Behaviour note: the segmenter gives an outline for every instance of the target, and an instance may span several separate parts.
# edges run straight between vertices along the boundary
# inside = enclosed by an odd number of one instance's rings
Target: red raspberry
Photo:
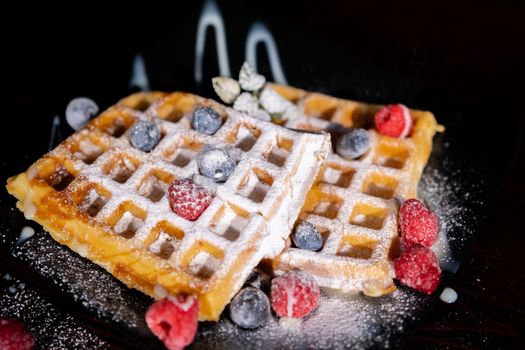
[[[412,198],[407,200],[400,206],[399,217],[401,236],[403,246],[409,246],[415,244],[419,244],[426,247],[430,247],[438,239],[439,224],[438,219],[436,214],[426,209],[423,203],[416,199]]]
[[[168,190],[170,205],[173,211],[178,215],[190,221],[195,221],[209,205],[212,201],[213,197],[207,190],[188,179],[178,179],[173,181]]]
[[[401,104],[395,104],[393,105],[387,105],[377,112],[374,118],[376,128],[381,134],[392,137],[401,138],[408,136],[412,128],[412,120],[410,116],[410,113],[407,107]]]
[[[180,295],[176,297],[169,296],[165,299],[159,300],[152,304],[146,313],[145,319],[148,326],[153,333],[163,342],[167,349],[172,350],[179,350],[190,344],[194,340],[198,325],[198,300],[192,296]]]
[[[0,349],[5,350],[29,350],[34,349],[35,341],[32,335],[26,330],[21,322],[11,319],[0,317]]]
[[[273,310],[281,317],[285,317],[301,318],[307,315],[317,307],[320,291],[319,287],[313,278],[307,273],[299,271],[291,271],[282,276],[276,278],[272,280],[271,291],[271,302]]]
[[[394,263],[396,278],[403,284],[418,291],[425,293],[429,295],[436,290],[440,282],[441,271],[434,253],[427,248],[419,245],[415,245],[408,247]]]

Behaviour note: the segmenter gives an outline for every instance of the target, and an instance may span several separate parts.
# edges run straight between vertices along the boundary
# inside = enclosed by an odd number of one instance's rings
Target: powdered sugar
[[[258,109],[258,102],[257,98],[250,93],[246,92],[243,92],[238,96],[233,105],[233,108],[238,111],[246,113],[251,115],[255,114]]]
[[[284,98],[272,89],[265,88],[261,93],[259,100],[260,105],[269,113],[272,115],[277,114],[284,114],[287,110],[296,107],[292,103]]]
[[[244,90],[252,92],[262,89],[266,82],[266,78],[258,73],[245,61],[241,68],[239,75],[239,81],[240,87]]]
[[[21,321],[28,330],[32,333],[35,338],[37,348],[46,349],[62,350],[71,349],[87,349],[91,350],[100,349],[106,349],[110,346],[97,336],[81,326],[70,316],[59,311],[44,299],[41,295],[30,288],[20,281],[7,274],[3,276],[8,285],[6,289],[0,291],[0,308],[2,316],[7,317],[14,318]],[[45,314],[45,318],[40,317]]]
[[[29,267],[37,271],[43,276],[51,281],[61,290],[72,297],[75,301],[100,318],[104,318],[140,334],[147,334],[147,329],[143,320],[145,310],[150,302],[149,298],[135,291],[130,290],[105,271],[52,240],[47,233],[38,230],[32,239],[19,246],[13,248],[13,255],[27,263]]]
[[[324,348],[363,347],[379,344],[388,347],[393,336],[401,332],[414,320],[415,316],[427,302],[428,298],[406,289],[401,289],[389,296],[378,298],[369,298],[358,295],[347,295],[335,294],[327,291],[322,295],[319,308],[296,327],[284,329],[274,318],[266,325],[253,331],[244,331],[235,326],[225,317],[217,324],[207,323],[201,325],[201,330],[194,346],[201,348],[223,346],[278,348],[298,348],[313,347]],[[138,333],[145,334],[142,318],[146,305],[151,301],[147,298],[129,290],[105,272],[55,243],[48,236],[38,233],[36,237],[15,250],[17,256],[42,275],[51,280],[67,294],[73,295],[73,299],[109,323],[115,323]],[[446,176],[435,170],[431,170],[423,179],[421,197],[427,200],[427,204],[439,214],[442,223],[440,239],[435,248],[442,256],[441,262],[449,260],[455,262],[451,257],[447,239],[447,235],[456,229],[461,229],[466,236],[450,236],[452,243],[464,243],[471,230],[462,220],[469,212],[459,205],[458,195],[465,196],[470,194],[456,181],[463,176],[456,173]]]
[[[423,303],[419,296],[408,290],[398,291],[387,297],[379,298],[367,298],[357,295],[343,295],[325,291],[320,298],[319,307],[303,320],[296,320],[290,324],[289,319],[282,321],[273,318],[259,328],[249,331],[245,331],[237,327],[228,319],[224,319],[218,324],[214,325],[210,324],[202,325],[195,341],[194,345],[199,348],[212,348],[218,344],[225,348],[235,348],[296,349],[312,348],[323,349],[367,348],[379,344],[383,347],[393,346],[391,339],[403,332],[406,326],[415,320],[414,311],[421,307]]]
[[[284,326],[274,317],[261,327],[254,330],[244,330],[236,326],[224,315],[219,323],[200,323],[197,337],[192,345],[198,348],[242,348],[291,349],[314,348],[338,349],[347,348],[364,348],[379,345],[385,347],[395,346],[401,334],[425,312],[434,296],[428,297],[403,287],[388,296],[376,298],[366,297],[360,294],[344,294],[326,289],[322,291],[318,308],[303,320],[295,322],[294,326]],[[46,234],[38,231],[34,238],[14,249],[15,255],[24,261],[33,269],[52,281],[61,289],[89,311],[111,324],[116,324],[140,334],[148,334],[143,318],[150,299],[125,287],[106,272],[56,243]],[[460,181],[465,175],[459,171],[448,171],[455,164],[440,162],[440,170],[428,169],[421,182],[419,195],[440,218],[441,230],[438,242],[433,246],[442,266],[457,262],[451,254],[447,234],[453,248],[463,247],[473,229],[467,225],[466,219],[474,215],[462,203],[460,199],[472,190],[462,185]],[[24,313],[25,309],[18,312]]]
[[[233,103],[241,91],[239,83],[235,80],[227,77],[216,77],[212,79],[212,84],[215,91],[222,101],[226,103]]]
[[[479,215],[470,207],[459,205],[466,198],[472,197],[471,206],[484,206],[483,197],[472,195],[471,191],[479,191],[483,186],[482,182],[465,184],[460,182],[462,178],[468,177],[471,169],[466,168],[462,170],[455,168],[453,164],[445,160],[439,164],[440,169],[427,169],[419,185],[419,197],[424,200],[428,207],[438,215],[440,226],[438,241],[430,248],[435,252],[440,264],[441,270],[455,272],[459,266],[458,256],[453,255],[459,251],[474,234],[474,225]]]

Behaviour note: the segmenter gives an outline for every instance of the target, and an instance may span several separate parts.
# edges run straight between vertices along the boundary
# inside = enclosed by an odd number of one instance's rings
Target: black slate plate
[[[426,45],[417,34],[404,36],[402,24],[394,34],[368,27],[366,4],[354,8],[339,4],[334,13],[322,9],[316,14],[306,11],[295,17],[297,8],[276,11],[269,3],[246,8],[239,4],[221,4],[226,25],[231,70],[235,73],[243,60],[246,35],[254,19],[264,20],[275,36],[288,82],[293,85],[342,97],[380,103],[401,101],[412,107],[432,110],[447,131],[435,138],[434,150],[421,183],[420,194],[439,214],[450,245],[448,257],[441,260],[444,273],[442,288],[456,270],[486,213],[506,170],[516,139],[515,131],[503,104],[486,98],[489,94],[468,79],[469,72],[462,74],[454,62],[440,63],[439,46]],[[116,9],[84,13],[93,21],[79,25],[69,17],[59,18],[72,28],[71,33],[61,31],[62,26],[46,25],[28,47],[14,45],[13,66],[7,81],[13,84],[4,104],[5,127],[19,140],[15,146],[5,138],[1,141],[5,151],[0,169],[2,179],[24,170],[48,149],[54,114],[60,116],[61,124],[55,133],[57,139],[73,132],[64,121],[63,112],[68,99],[80,95],[91,96],[103,109],[127,93],[132,59],[137,52],[143,52],[152,88],[168,90],[182,89],[212,97],[210,78],[218,73],[214,44],[209,33],[203,63],[203,84],[197,85],[193,78],[195,33],[201,5],[184,9],[174,22],[168,14]],[[103,348],[107,347],[133,349],[162,347],[149,333],[143,321],[143,314],[151,300],[138,292],[128,289],[100,268],[55,243],[37,225],[27,222],[14,207],[14,199],[1,190],[0,211],[3,216],[0,226],[1,249],[0,270],[2,274],[0,310],[2,314],[22,319],[35,334],[42,348]],[[434,305],[441,291],[427,298],[402,287],[394,296],[374,300],[361,297],[323,295],[321,306],[303,325],[302,331],[283,331],[275,321],[256,331],[243,331],[234,327],[226,316],[219,324],[203,323],[193,346],[197,348],[227,348],[236,347],[289,348],[382,347],[400,345],[404,336]],[[34,227],[37,235],[19,246],[13,245],[26,224]],[[259,70],[271,77],[268,58],[259,51]],[[458,74],[457,82],[452,79],[450,70]],[[44,24],[42,18],[35,18],[36,24]],[[45,19],[51,21],[60,19],[54,16]]]

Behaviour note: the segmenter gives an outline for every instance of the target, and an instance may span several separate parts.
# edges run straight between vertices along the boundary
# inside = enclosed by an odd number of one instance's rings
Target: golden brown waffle
[[[326,130],[337,136],[342,127],[359,127],[370,129],[371,147],[367,154],[356,160],[346,160],[332,151],[325,162],[313,188],[308,195],[299,220],[306,220],[315,225],[324,238],[323,248],[318,252],[303,250],[291,246],[272,262],[274,268],[278,273],[294,269],[306,271],[313,275],[321,286],[346,291],[361,291],[370,296],[379,296],[395,290],[391,260],[397,249],[397,217],[399,201],[416,196],[418,183],[432,149],[432,139],[436,131],[443,131],[442,126],[438,125],[432,113],[414,110],[409,110],[415,126],[412,135],[404,140],[381,135],[371,128],[374,114],[382,107],[332,97],[317,93],[311,93],[291,87],[272,84],[268,86],[299,107],[294,113],[289,113],[285,126],[305,130]]]
[[[199,320],[217,320],[221,312],[263,256],[273,256],[281,251],[297,217],[306,194],[330,148],[329,136],[323,133],[313,134],[295,131],[255,119],[194,95],[183,93],[148,93],[132,95],[107,110],[34,164],[25,172],[8,180],[7,190],[19,200],[17,205],[29,219],[37,221],[58,241],[103,267],[127,285],[157,298],[170,294],[189,293],[197,295],[200,303]],[[214,200],[196,221],[190,222],[171,211],[166,193],[168,186],[176,178],[190,178],[214,194]],[[200,175],[194,157],[206,143],[219,147],[230,145],[237,149],[238,163],[234,172],[224,184],[218,184]],[[158,117],[163,138],[153,151],[146,153],[134,148],[130,144],[127,131],[136,120],[148,115]],[[224,120],[223,125],[214,136],[203,135],[190,128],[191,113],[198,106],[209,106],[218,111]]]

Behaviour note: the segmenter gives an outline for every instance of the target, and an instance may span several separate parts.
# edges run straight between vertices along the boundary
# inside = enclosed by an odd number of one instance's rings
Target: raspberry
[[[0,349],[5,350],[29,350],[34,349],[35,341],[32,335],[26,330],[21,322],[11,319],[0,317]]]
[[[173,181],[168,190],[170,206],[176,214],[190,221],[195,221],[209,205],[213,198],[207,190],[187,179],[178,179]]]
[[[308,274],[300,271],[291,271],[284,275],[276,278],[272,280],[271,291],[271,302],[273,310],[281,317],[286,317],[301,318],[307,315],[317,307],[320,291],[319,287],[312,277]]]
[[[416,199],[412,198],[407,200],[401,205],[399,213],[399,218],[401,234],[401,239],[404,246],[409,246],[415,244],[419,244],[426,247],[430,247],[437,240],[439,228],[439,222],[436,214],[426,209],[423,203]]]
[[[434,253],[427,248],[419,245],[415,245],[408,247],[394,263],[396,278],[403,284],[418,291],[431,295],[435,291],[440,282],[441,271]]]
[[[182,349],[193,341],[198,327],[198,312],[199,308],[197,299],[192,296],[180,295],[176,297],[170,296],[165,299],[159,300],[152,304],[146,313],[145,319],[148,326],[153,333],[163,342],[167,349],[172,350],[177,350]]]
[[[392,137],[403,138],[410,134],[412,127],[412,120],[410,116],[410,113],[407,107],[401,104],[395,104],[393,105],[387,105],[377,112],[374,118],[376,128],[381,134]]]

